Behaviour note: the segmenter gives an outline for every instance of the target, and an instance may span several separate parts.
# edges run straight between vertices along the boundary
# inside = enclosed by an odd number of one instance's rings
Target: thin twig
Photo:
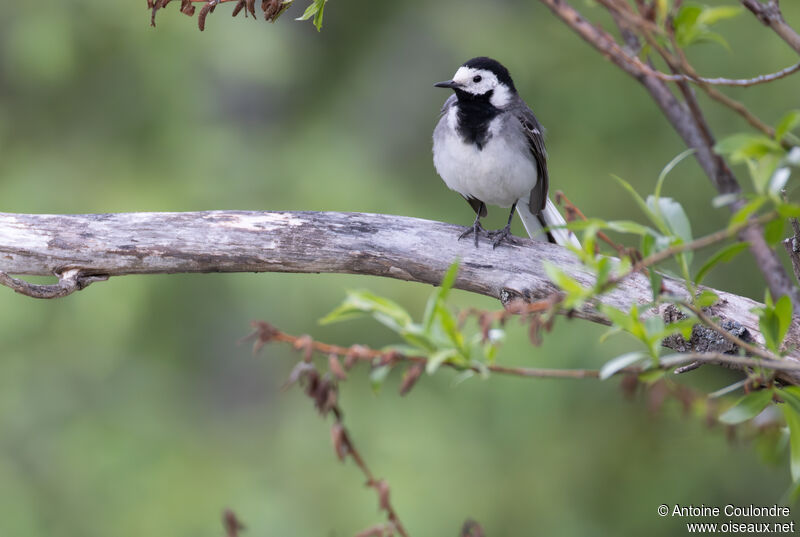
[[[555,200],[556,204],[563,204],[564,207],[567,214],[567,220],[570,220],[569,215],[573,214],[584,221],[588,220],[581,210],[572,202],[567,197],[560,189],[555,194]],[[616,251],[620,257],[626,257],[629,253],[628,249],[622,245],[616,243],[611,239],[602,231],[597,231],[597,237],[604,241]]]
[[[238,518],[236,514],[230,509],[226,509],[223,514],[223,526],[226,532],[226,537],[238,537],[240,531],[245,529],[245,527]]]
[[[623,53],[631,62],[651,75],[663,81],[674,82],[688,82],[699,84],[741,87],[748,87],[771,82],[778,80],[800,71],[800,62],[773,73],[767,74],[745,79],[734,79],[722,77],[709,78],[701,76],[694,71],[690,74],[676,73],[670,74],[664,73],[646,64],[634,56]],[[644,33],[664,35],[665,30],[632,10],[628,4],[612,0],[598,0],[613,14],[618,15],[620,23]],[[658,40],[654,39],[650,44],[661,49]],[[665,33],[670,33],[670,25]]]
[[[752,226],[759,226],[774,219],[779,215],[775,210],[760,216],[694,240],[690,242],[677,244],[659,251],[638,262],[627,272],[619,276],[610,278],[605,285],[604,290],[612,287],[629,276],[681,253],[698,250],[735,236],[743,230]]]
[[[377,360],[385,361],[387,366],[397,362],[407,362],[417,364],[427,364],[428,358],[424,356],[412,356],[390,351],[383,351],[359,345],[350,348],[312,340],[306,336],[294,336],[278,330],[268,323],[261,321],[256,321],[252,323],[255,330],[245,340],[255,340],[255,350],[259,350],[266,342],[275,341],[288,343],[297,348],[310,349],[314,352],[327,356],[332,354],[345,357],[350,360],[364,362],[372,364]],[[485,368],[492,372],[521,377],[571,379],[598,378],[599,370],[583,369],[561,369],[539,368],[507,367],[494,364],[487,364]],[[468,370],[479,373],[483,370],[477,366],[462,366],[446,361],[441,365],[458,370]],[[638,368],[621,369],[619,373],[639,372]]]
[[[660,361],[661,367],[668,368],[676,366],[680,364],[695,362],[722,364],[734,365],[738,367],[758,367],[776,371],[800,371],[800,363],[794,361],[784,360],[765,360],[757,358],[750,358],[716,352],[705,352],[703,353],[696,353],[676,354],[664,357]]]
[[[93,275],[89,276],[81,274],[79,270],[74,269],[64,271],[64,272],[58,275],[59,279],[58,283],[50,285],[33,284],[21,279],[15,278],[0,270],[0,285],[8,287],[20,294],[33,298],[46,299],[61,298],[69,295],[76,291],[82,290],[92,283],[99,281],[104,281],[108,279],[108,275]]]
[[[775,133],[774,129],[762,121],[745,107],[742,103],[731,98],[717,90],[708,83],[696,72],[683,51],[677,44],[671,22],[668,21],[667,34],[671,40],[675,54],[672,54],[664,48],[653,34],[652,28],[653,24],[632,11],[627,4],[608,0],[600,0],[610,12],[618,16],[617,20],[627,24],[631,29],[638,30],[645,38],[650,46],[658,52],[676,74],[685,74],[713,99],[730,108],[743,117],[749,124],[769,137],[774,137]],[[786,141],[787,147],[792,144]],[[693,110],[695,116],[697,111]]]
[[[748,87],[771,82],[784,78],[800,71],[800,62],[773,73],[762,75],[747,79],[732,79],[719,77],[715,78],[697,77],[698,78],[683,74],[669,74],[654,70],[654,74],[664,81],[676,82],[681,80],[694,83],[700,83],[717,86]]]
[[[327,375],[321,376],[314,365],[305,360],[298,363],[290,375],[286,385],[298,383],[304,387],[305,394],[314,401],[315,406],[323,417],[333,413],[335,421],[331,428],[331,438],[335,452],[340,461],[344,462],[347,457],[351,457],[366,479],[366,486],[374,490],[378,498],[379,508],[386,513],[390,535],[396,531],[401,537],[409,537],[408,533],[400,519],[390,499],[390,487],[384,479],[377,479],[369,468],[364,458],[357,449],[348,430],[344,425],[343,418],[344,414],[338,404],[338,385]],[[309,337],[296,338],[304,345],[311,339]],[[268,334],[273,334],[273,330],[268,330]]]

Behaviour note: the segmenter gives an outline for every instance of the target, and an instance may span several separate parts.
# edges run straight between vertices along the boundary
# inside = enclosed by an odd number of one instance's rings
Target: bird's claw
[[[499,245],[504,242],[514,245],[518,244],[514,238],[510,231],[510,224],[501,229],[488,232],[489,239],[492,239],[493,249],[494,249]]]
[[[472,234],[474,235],[474,244],[477,249],[478,245],[479,237],[480,232],[485,232],[485,230],[482,226],[479,221],[476,220],[472,226],[468,227],[463,233],[459,235],[458,240],[460,240]]]

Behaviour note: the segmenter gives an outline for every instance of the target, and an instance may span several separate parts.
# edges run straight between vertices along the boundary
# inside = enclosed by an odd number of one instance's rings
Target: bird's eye
[[[474,84],[475,83],[477,83],[481,82],[482,78],[480,75],[476,75],[473,79]]]

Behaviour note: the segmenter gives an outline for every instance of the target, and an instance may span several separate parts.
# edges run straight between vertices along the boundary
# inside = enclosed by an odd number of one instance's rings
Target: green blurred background
[[[618,174],[649,193],[661,168],[684,147],[642,89],[598,55],[535,1],[333,1],[327,6],[323,32],[294,20],[306,6],[301,0],[276,24],[230,17],[231,5],[219,6],[203,33],[172,2],[151,29],[144,0],[7,2],[0,26],[0,211],[54,213],[228,209],[365,211],[406,215],[466,224],[474,217],[469,207],[437,178],[431,162],[430,135],[445,93],[431,84],[450,77],[460,63],[478,54],[496,57],[510,68],[518,88],[547,128],[552,188],[562,190],[589,215],[613,219],[642,218],[609,174]],[[252,536],[346,536],[384,519],[355,466],[335,460],[328,429],[299,390],[279,391],[298,356],[276,345],[254,358],[248,345],[237,344],[253,319],[265,319],[290,332],[348,345],[357,342],[379,346],[395,340],[367,320],[322,327],[315,322],[343,298],[345,288],[368,287],[419,314],[431,288],[403,282],[341,275],[218,274],[121,277],[58,301],[35,301],[0,288],[0,536],[221,536],[220,512],[233,507]],[[412,535],[455,535],[465,517],[477,518],[491,535],[683,535],[680,522],[656,516],[659,503],[772,504],[789,485],[788,460],[767,466],[748,442],[727,442],[724,432],[683,416],[674,401],[654,416],[643,399],[627,401],[614,381],[472,380],[454,387],[450,371],[422,380],[407,398],[396,395],[396,375],[374,396],[363,368],[342,385],[341,400],[352,435],[376,474],[390,481],[394,503]],[[540,348],[528,345],[525,330],[513,322],[498,361],[532,366],[594,367],[636,345],[623,337],[598,345],[602,327],[561,318]],[[700,71],[711,76],[751,76],[789,66],[797,57],[780,41],[747,14],[719,26],[733,50],[704,45],[690,51]],[[685,161],[670,176],[665,190],[684,204],[698,235],[723,227],[729,215],[710,206],[714,192],[694,161]],[[771,124],[799,103],[797,78],[747,90],[729,90]],[[764,286],[752,262],[744,257],[709,277],[709,284],[760,299]],[[702,98],[718,136],[747,128],[739,118]],[[737,379],[731,372],[701,370],[686,380],[710,391]],[[455,292],[453,305],[496,309],[494,300]],[[800,26],[799,3],[784,2],[785,16]],[[499,228],[506,212],[493,210],[487,224]],[[579,0],[577,6],[596,18],[600,11]]]

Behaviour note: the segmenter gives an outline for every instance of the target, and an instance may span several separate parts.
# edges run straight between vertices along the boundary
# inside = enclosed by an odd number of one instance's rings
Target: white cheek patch
[[[502,108],[506,106],[511,100],[512,96],[510,91],[504,84],[499,84],[494,88],[494,92],[490,98],[490,102],[494,107],[498,108]]]

